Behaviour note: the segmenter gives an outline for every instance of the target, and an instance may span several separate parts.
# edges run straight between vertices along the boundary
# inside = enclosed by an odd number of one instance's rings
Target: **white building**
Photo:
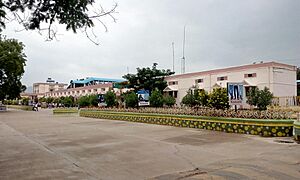
[[[211,92],[213,88],[217,87],[221,87],[226,88],[228,82],[239,83],[243,83],[245,88],[244,92],[248,93],[250,86],[255,86],[262,90],[265,87],[269,88],[275,97],[279,97],[296,96],[297,94],[296,75],[297,67],[290,65],[281,63],[273,62],[268,62],[264,63],[262,62],[260,63],[255,63],[247,65],[226,68],[206,71],[176,75],[170,76],[165,78],[168,84],[164,91],[164,92],[169,94],[176,98],[176,104],[179,105],[183,97],[186,95],[189,88],[197,86],[199,89],[203,89],[209,92]]]

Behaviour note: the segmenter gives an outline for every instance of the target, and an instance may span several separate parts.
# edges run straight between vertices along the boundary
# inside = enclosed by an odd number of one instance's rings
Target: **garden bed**
[[[58,109],[53,109],[53,114],[66,114],[71,113],[69,114],[78,113],[79,112],[77,108],[56,108]]]
[[[33,110],[33,106],[18,105],[7,105],[8,108],[17,109],[27,111],[32,111]]]
[[[80,116],[87,117],[103,119],[107,119],[128,121],[153,124],[166,125],[180,127],[196,128],[234,133],[248,134],[264,136],[274,137],[293,136],[293,120],[267,119],[248,119],[236,118],[214,117],[203,116],[185,115],[160,114],[146,113],[122,112],[116,112],[103,110],[83,109],[80,112]]]

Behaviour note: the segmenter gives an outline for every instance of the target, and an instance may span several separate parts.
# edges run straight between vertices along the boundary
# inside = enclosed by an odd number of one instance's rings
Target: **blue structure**
[[[83,87],[93,85],[101,84],[114,83],[118,83],[126,81],[123,79],[119,79],[103,78],[89,77],[84,79],[71,80],[70,83],[69,87],[67,88],[72,88]]]

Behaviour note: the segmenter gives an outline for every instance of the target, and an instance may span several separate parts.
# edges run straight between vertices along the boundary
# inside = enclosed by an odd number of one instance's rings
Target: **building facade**
[[[279,97],[296,96],[297,94],[296,75],[297,67],[290,65],[281,63],[273,62],[261,62],[247,65],[232,67],[221,69],[191,73],[170,76],[165,78],[168,84],[164,91],[165,93],[175,97],[177,105],[180,105],[182,98],[186,95],[188,90],[193,87],[194,88],[204,89],[205,91],[210,92],[215,88],[219,87],[226,88],[228,83],[243,83],[244,87],[245,96],[251,87],[257,87],[262,90],[265,87],[269,88],[275,97]]]
[[[53,79],[50,78],[49,77],[45,83],[34,83],[33,86],[33,93],[36,94],[44,94],[44,93],[56,91],[61,90],[67,88],[67,84],[55,82]]]

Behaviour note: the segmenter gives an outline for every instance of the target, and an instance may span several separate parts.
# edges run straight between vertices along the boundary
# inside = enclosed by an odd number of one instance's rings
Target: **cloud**
[[[171,43],[175,42],[175,65],[176,73],[180,73],[180,62],[182,55],[183,26],[186,25],[186,72],[191,72],[244,64],[249,64],[255,61],[261,61],[276,60],[281,62],[300,66],[300,1],[286,0],[275,0],[271,2],[266,0],[230,0],[226,1],[220,0],[209,0],[205,1],[191,0],[182,1],[158,0],[146,1],[136,0],[118,1],[117,23],[113,23],[110,18],[104,20],[110,32],[105,33],[103,28],[99,26],[97,33],[100,40],[100,46],[96,46],[92,43],[81,33],[76,34],[62,30],[58,41],[45,42],[44,37],[35,32],[14,32],[17,23],[10,23],[4,32],[8,37],[20,39],[26,46],[27,62],[26,71],[22,81],[28,86],[35,82],[44,82],[48,76],[60,82],[68,82],[73,79],[91,76],[118,78],[127,73],[127,66],[132,74],[137,67],[151,66],[154,61],[158,63],[160,68],[172,68],[172,48]],[[110,6],[114,2],[106,1],[104,6]]]

